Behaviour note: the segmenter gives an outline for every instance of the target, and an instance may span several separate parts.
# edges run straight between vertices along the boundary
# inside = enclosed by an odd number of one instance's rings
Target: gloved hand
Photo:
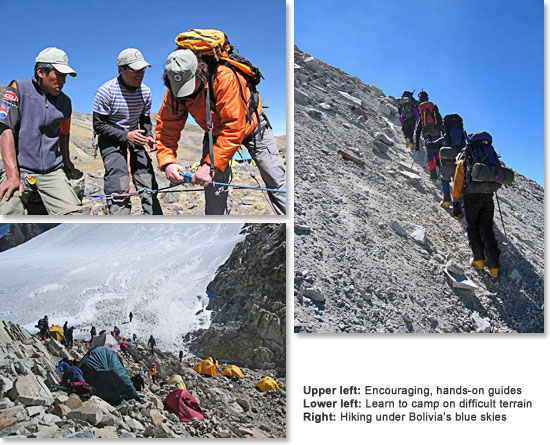
[[[460,219],[462,216],[462,212],[461,207],[459,202],[453,202],[453,217],[456,219]]]

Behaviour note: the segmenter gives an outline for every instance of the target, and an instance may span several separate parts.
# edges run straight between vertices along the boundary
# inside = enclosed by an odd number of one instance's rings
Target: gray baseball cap
[[[70,67],[67,54],[63,51],[57,48],[53,47],[49,47],[41,51],[35,59],[35,63],[41,62],[46,63],[53,65],[54,69],[59,72],[65,74],[69,74],[73,77],[77,77],[77,73]]]
[[[138,50],[134,48],[127,48],[120,52],[117,59],[117,66],[127,66],[133,70],[140,70],[147,67],[152,67],[143,57],[142,53]]]
[[[181,49],[173,52],[169,55],[166,61],[164,70],[169,80],[172,92],[175,96],[179,98],[187,96],[194,92],[196,83],[195,78],[197,67],[197,59],[194,53],[190,50],[185,49]]]

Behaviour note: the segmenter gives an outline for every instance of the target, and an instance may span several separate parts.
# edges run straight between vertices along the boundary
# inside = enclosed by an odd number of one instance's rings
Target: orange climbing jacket
[[[212,136],[217,139],[213,146],[214,166],[218,169],[224,171],[234,154],[247,136],[251,135],[258,123],[259,117],[262,113],[262,104],[260,96],[255,87],[260,81],[262,75],[249,61],[235,53],[226,35],[221,31],[206,29],[194,29],[178,34],[174,42],[181,48],[188,49],[209,60],[215,61],[216,70],[207,84],[201,86],[200,90],[190,98],[176,99],[168,89],[157,117],[156,144],[158,149],[157,156],[161,170],[170,163],[176,163],[177,144],[189,112],[203,131],[208,132],[207,117],[207,93],[210,88]],[[211,164],[210,155],[204,161]]]
[[[251,134],[256,127],[258,122],[256,114],[252,114],[248,123],[246,107],[241,98],[238,82],[240,82],[246,101],[250,100],[250,92],[242,75],[234,72],[226,66],[220,64],[214,77],[213,88],[215,100],[215,110],[211,110],[213,129],[213,136],[217,138],[214,147],[214,166],[223,171],[245,138]],[[177,99],[167,90],[161,107],[157,116],[156,136],[157,156],[160,168],[164,170],[165,166],[171,163],[176,163],[176,152],[181,133],[189,113],[206,133],[208,129],[206,119],[206,92],[209,85],[203,85],[197,95],[193,98]],[[262,102],[259,98],[258,115],[262,114]],[[209,156],[204,160],[210,164]]]

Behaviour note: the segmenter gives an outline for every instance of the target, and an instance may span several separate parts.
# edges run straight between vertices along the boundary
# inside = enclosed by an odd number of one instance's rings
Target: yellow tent
[[[214,363],[214,361],[211,356],[207,358],[207,359],[203,361],[196,364],[193,369],[198,372],[202,374],[213,376],[217,376],[217,368],[218,362]]]
[[[186,389],[186,385],[185,385],[181,376],[176,374],[174,374],[168,379],[167,383],[174,386],[179,389]]]
[[[222,373],[222,376],[235,377],[243,377],[243,374],[240,368],[234,365],[228,365],[230,366],[226,367]]]
[[[264,377],[258,381],[256,385],[256,386],[260,391],[264,392],[272,390],[280,390],[280,388],[278,384],[270,377]]]
[[[62,327],[58,325],[51,325],[49,329],[49,334],[51,338],[53,338],[58,341],[62,341],[64,340],[64,336]]]

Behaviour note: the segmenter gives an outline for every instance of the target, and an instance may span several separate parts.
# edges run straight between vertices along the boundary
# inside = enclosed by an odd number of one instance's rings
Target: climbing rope
[[[153,195],[161,193],[181,193],[188,192],[203,191],[205,188],[193,189],[187,189],[169,190],[175,187],[185,184],[190,184],[193,176],[188,173],[180,173],[184,180],[171,183],[170,185],[156,189],[143,188],[134,192],[121,194],[115,193],[108,195],[84,195],[84,198],[91,198],[88,200],[83,202],[82,204],[86,204],[98,200],[111,200],[114,202],[122,202],[127,199],[134,196]],[[218,195],[223,192],[228,190],[229,187],[240,189],[258,190],[275,193],[286,193],[286,190],[280,190],[232,184],[213,181],[211,183]]]

